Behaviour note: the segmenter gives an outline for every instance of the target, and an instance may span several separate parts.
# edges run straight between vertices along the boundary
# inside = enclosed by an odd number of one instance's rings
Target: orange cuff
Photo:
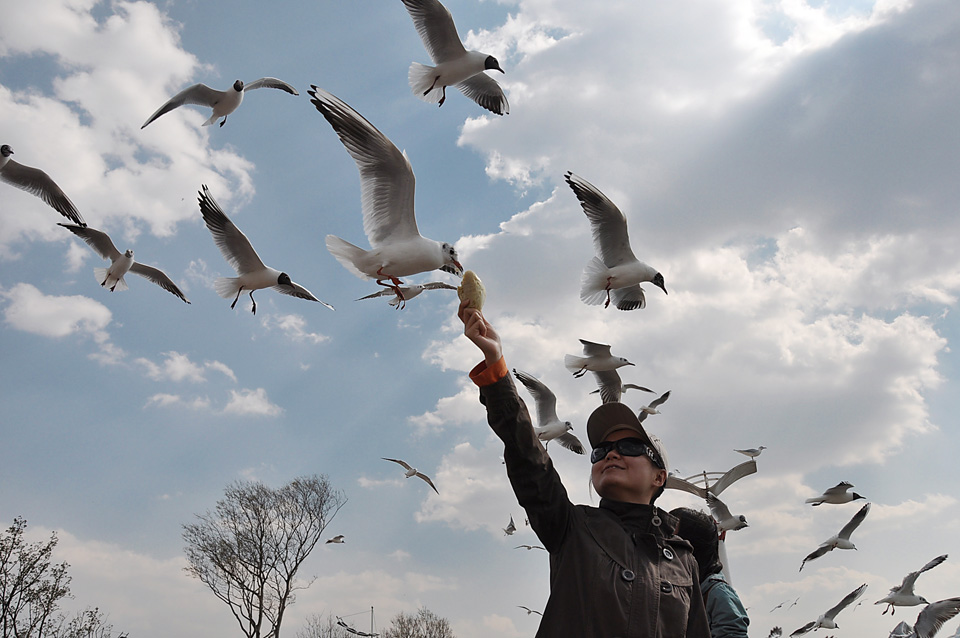
[[[509,371],[505,363],[505,359],[501,356],[499,360],[491,366],[488,367],[485,361],[477,365],[474,369],[470,371],[469,376],[476,385],[481,387],[493,384],[508,374]]]

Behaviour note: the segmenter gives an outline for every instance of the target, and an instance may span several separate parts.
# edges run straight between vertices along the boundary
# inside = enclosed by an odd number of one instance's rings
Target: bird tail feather
[[[209,126],[215,123],[221,116],[214,114],[213,114],[201,125],[204,126]]]
[[[124,291],[129,289],[123,277],[117,280],[115,285],[112,283],[107,281],[107,268],[94,268],[94,272],[97,283],[102,284],[106,283],[105,287],[109,288],[113,288],[114,291]]]
[[[576,356],[577,355],[566,354],[564,357],[564,366],[570,371],[575,372],[581,369],[584,365],[586,360],[582,357]]]
[[[422,100],[431,103],[435,103],[439,102],[442,96],[442,87],[438,86],[430,87],[434,84],[435,72],[435,67],[429,66],[415,62],[409,67],[408,76],[409,83],[413,93]]]
[[[232,298],[236,296],[240,287],[239,278],[234,278],[220,277],[215,280],[214,287],[217,294],[223,298]]]
[[[606,289],[609,270],[603,262],[598,257],[594,257],[584,268],[581,278],[581,285],[580,296],[581,300],[588,305],[598,305],[606,301]]]
[[[326,236],[326,246],[329,252],[349,271],[361,279],[368,279],[369,277],[360,270],[354,263],[362,258],[367,251],[344,240],[332,234]]]

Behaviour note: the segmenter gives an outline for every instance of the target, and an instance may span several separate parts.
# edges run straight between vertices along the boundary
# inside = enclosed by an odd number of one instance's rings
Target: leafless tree
[[[70,576],[66,573],[69,566],[66,562],[53,564],[52,554],[58,540],[54,532],[46,543],[26,543],[23,536],[27,526],[25,519],[17,517],[9,528],[0,537],[0,620],[0,637],[5,638],[40,638],[63,619],[58,613],[60,601],[70,596]]]
[[[324,618],[317,613],[307,617],[304,627],[297,633],[296,638],[355,638],[349,632],[336,622],[330,613]]]
[[[422,606],[415,614],[406,614],[401,612],[391,620],[391,626],[382,633],[383,638],[456,638],[448,620],[437,615]]]
[[[69,620],[62,619],[60,626],[50,633],[50,638],[111,638],[113,634],[113,626],[107,623],[104,614],[95,606],[76,613],[74,617]]]
[[[248,638],[279,638],[285,610],[295,599],[294,590],[307,588],[312,581],[302,584],[296,580],[297,571],[320,539],[326,527],[346,501],[345,495],[331,486],[325,475],[298,477],[280,489],[272,489],[258,482],[237,482],[226,487],[224,498],[218,501],[214,511],[197,516],[198,522],[184,525],[185,552],[189,565],[185,570],[208,586],[215,595],[226,604]]]

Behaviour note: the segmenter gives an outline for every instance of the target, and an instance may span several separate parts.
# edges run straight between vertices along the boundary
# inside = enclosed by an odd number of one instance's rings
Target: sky
[[[764,445],[757,472],[724,491],[723,500],[750,523],[725,541],[732,580],[751,616],[751,636],[797,629],[867,582],[862,605],[842,612],[836,636],[883,635],[921,609],[901,608],[892,619],[872,602],[939,553],[951,558],[919,579],[916,591],[931,601],[960,595],[960,490],[953,478],[960,449],[958,329],[960,193],[960,6],[952,0],[684,0],[679,2],[540,0],[447,0],[467,47],[496,55],[511,113],[494,116],[451,89],[441,109],[415,98],[406,82],[409,64],[430,61],[401,2],[0,0],[0,143],[12,145],[16,161],[48,171],[88,221],[177,282],[191,305],[137,276],[122,293],[101,289],[91,273],[103,260],[56,222],[66,221],[37,198],[0,183],[0,525],[22,516],[34,541],[58,534],[57,558],[69,562],[73,594],[66,611],[98,606],[117,630],[141,638],[175,635],[226,638],[239,632],[225,605],[184,572],[182,526],[214,506],[232,481],[256,479],[276,488],[301,475],[325,474],[348,500],[326,530],[347,542],[318,547],[301,569],[305,582],[282,627],[292,637],[312,614],[334,614],[367,629],[372,606],[377,629],[422,606],[450,620],[458,638],[533,636],[538,622],[517,606],[542,609],[549,594],[547,555],[514,547],[537,542],[506,480],[498,442],[466,374],[482,357],[462,335],[452,291],[426,291],[398,312],[383,299],[356,301],[378,288],[346,271],[323,247],[327,233],[365,247],[357,167],[305,93],[314,84],[345,100],[406,152],[417,176],[416,209],[422,235],[451,243],[487,286],[486,315],[502,335],[507,364],[537,376],[558,395],[558,412],[583,440],[585,419],[598,402],[590,376],[575,380],[563,366],[563,355],[580,353],[579,338],[604,343],[633,362],[622,378],[672,396],[645,424],[665,442],[673,469],[682,475],[727,470],[745,459],[733,450]],[[646,309],[628,312],[581,303],[579,273],[594,255],[589,224],[562,174],[571,170],[602,190],[626,214],[634,253],[663,273],[668,294],[648,285]],[[212,288],[216,277],[233,275],[201,221],[196,194],[204,184],[263,257],[337,310],[262,289],[255,316],[245,295],[233,310]],[[139,128],[168,97],[198,81],[219,89],[268,75],[293,83],[300,96],[272,90],[252,91],[223,127],[200,127],[210,111],[187,105]],[[803,501],[842,481],[850,481],[873,507],[853,538],[858,551],[834,551],[798,570],[804,556],[837,531],[864,503],[812,508]],[[550,452],[573,502],[597,505],[586,458],[557,447]],[[438,493],[381,457],[403,458],[434,479]],[[693,496],[668,490],[658,505],[705,507]],[[435,270],[408,281],[457,281]],[[627,392],[623,400],[637,409],[650,398]],[[511,537],[502,531],[512,515],[520,529]]]

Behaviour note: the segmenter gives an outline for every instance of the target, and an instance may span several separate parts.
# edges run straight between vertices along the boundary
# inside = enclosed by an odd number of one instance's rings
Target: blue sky
[[[512,113],[500,119],[452,91],[442,109],[414,98],[407,84],[408,65],[430,61],[400,1],[253,3],[0,0],[0,136],[21,163],[43,168],[64,188],[89,223],[175,279],[191,306],[137,276],[116,294],[97,287],[91,271],[102,263],[39,199],[0,183],[0,400],[5,407],[0,458],[0,521],[23,515],[36,539],[58,531],[60,558],[71,563],[76,607],[99,606],[117,628],[139,637],[198,634],[221,638],[236,633],[226,608],[183,572],[181,525],[213,506],[230,481],[253,478],[277,486],[301,474],[325,473],[350,499],[328,529],[348,542],[318,548],[303,569],[317,580],[297,597],[283,628],[291,634],[308,614],[375,611],[379,624],[422,605],[450,619],[460,637],[534,635],[537,621],[515,606],[541,608],[548,594],[547,557],[513,547],[535,541],[509,488],[484,413],[465,374],[480,357],[458,329],[452,292],[427,292],[396,312],[384,300],[354,301],[376,289],[345,271],[323,247],[327,233],[364,246],[356,165],[305,94],[314,83],[351,104],[408,154],[417,177],[416,215],[423,235],[452,242],[489,288],[487,314],[502,333],[508,363],[540,378],[558,394],[558,410],[580,433],[596,400],[590,378],[572,379],[561,363],[583,338],[606,343],[637,364],[623,379],[673,394],[650,424],[683,474],[727,469],[741,460],[732,449],[765,445],[758,472],[725,492],[727,504],[751,523],[726,542],[734,581],[761,636],[776,624],[791,632],[867,581],[865,604],[839,617],[845,635],[882,635],[897,624],[871,604],[908,573],[942,552],[952,557],[919,580],[918,591],[932,601],[960,594],[960,493],[950,480],[958,449],[957,238],[960,9],[948,0],[852,2],[690,0],[682,3],[608,2],[589,10],[573,0],[448,1],[467,46],[498,56]],[[626,313],[579,302],[579,271],[593,255],[588,223],[562,176],[569,169],[596,185],[626,212],[634,251],[664,274],[669,295],[649,289],[647,309]],[[212,290],[215,277],[232,275],[203,225],[195,199],[203,183],[263,257],[337,310],[260,290],[256,317],[244,296],[234,310]],[[140,130],[141,123],[171,95],[196,81],[218,88],[273,75],[296,85],[300,97],[267,90],[252,92],[224,127],[200,127],[208,113],[184,106]],[[856,535],[858,552],[833,552],[797,572],[801,559],[848,520],[857,506],[809,508],[803,500],[842,480],[852,481],[874,506]],[[573,500],[590,504],[587,460],[559,449],[553,456]],[[433,477],[441,494],[403,476],[384,456],[405,459]],[[668,491],[661,507],[697,504]],[[501,532],[511,514],[521,527],[511,538]],[[411,281],[456,280],[437,271]],[[778,603],[800,597],[796,607],[769,612]]]

